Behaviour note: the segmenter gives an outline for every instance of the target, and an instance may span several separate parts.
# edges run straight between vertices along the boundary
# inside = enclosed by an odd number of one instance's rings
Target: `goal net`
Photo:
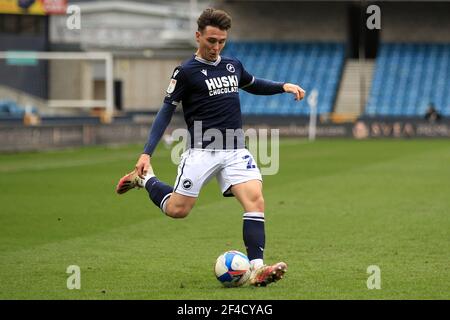
[[[113,59],[111,53],[105,52],[42,52],[20,51],[1,51],[0,56],[0,97],[0,101],[13,102],[20,106],[28,107],[33,106],[41,113],[50,115],[67,114],[80,114],[82,110],[92,111],[93,107],[112,115],[114,107]]]

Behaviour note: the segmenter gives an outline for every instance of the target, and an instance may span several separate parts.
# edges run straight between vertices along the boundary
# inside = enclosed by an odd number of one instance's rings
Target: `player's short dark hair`
[[[222,10],[211,8],[206,8],[199,17],[197,21],[198,27],[198,31],[202,32],[207,26],[211,26],[219,28],[221,30],[227,30],[231,28],[231,18],[229,14]]]

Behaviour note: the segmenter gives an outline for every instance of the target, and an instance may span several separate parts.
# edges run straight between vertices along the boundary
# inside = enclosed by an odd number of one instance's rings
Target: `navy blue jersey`
[[[170,82],[164,102],[174,105],[182,104],[185,120],[190,134],[193,135],[193,131],[194,121],[202,121],[202,132],[211,129],[217,129],[225,133],[225,129],[242,129],[242,124],[239,94],[239,89],[251,85],[255,79],[244,68],[241,62],[236,59],[221,56],[214,62],[208,61],[194,55],[191,59],[187,60],[175,69]]]

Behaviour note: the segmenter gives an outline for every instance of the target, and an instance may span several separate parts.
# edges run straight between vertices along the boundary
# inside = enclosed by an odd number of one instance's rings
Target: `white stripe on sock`
[[[163,199],[160,204],[160,209],[164,212],[162,213],[166,213],[165,210],[166,203],[168,199],[171,195],[173,193],[170,193],[166,195]]]
[[[264,219],[252,218],[250,218],[244,217],[243,220],[249,220],[263,222],[264,224],[265,220]]]
[[[249,217],[260,218],[264,219],[264,213],[262,212],[247,212],[242,215],[245,217]]]
[[[144,188],[147,182],[150,178],[155,177],[155,176],[154,174],[150,174],[148,173],[145,177],[143,181],[143,184]]]
[[[263,259],[254,259],[250,261],[252,271],[253,270],[255,270],[262,266],[263,266]]]

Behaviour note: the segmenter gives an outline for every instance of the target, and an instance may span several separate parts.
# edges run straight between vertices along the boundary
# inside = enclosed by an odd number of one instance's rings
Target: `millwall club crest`
[[[192,181],[189,179],[184,179],[182,183],[182,187],[187,190],[191,189],[193,185]]]
[[[202,73],[206,76],[207,76],[207,70],[206,69],[202,69],[201,72]]]
[[[226,65],[227,70],[232,73],[236,72],[235,71],[235,69],[233,65],[229,63],[229,64]]]

